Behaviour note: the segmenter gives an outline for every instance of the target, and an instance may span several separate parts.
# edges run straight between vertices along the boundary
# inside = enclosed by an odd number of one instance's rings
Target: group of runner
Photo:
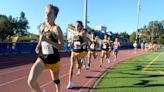
[[[32,67],[29,74],[28,81],[28,85],[32,88],[37,92],[45,92],[45,90],[41,89],[39,85],[37,80],[40,75],[43,71],[45,69],[49,69],[49,70],[51,74],[53,83],[56,85],[56,92],[61,92],[60,81],[59,77],[60,67],[60,59],[59,50],[63,50],[64,46],[63,34],[60,28],[55,22],[56,19],[59,11],[58,7],[55,6],[51,4],[48,4],[45,8],[45,16],[46,22],[40,26],[41,33],[39,39],[39,41],[37,45],[35,50],[38,55],[38,57]],[[73,35],[71,43],[72,43],[72,47],[70,61],[69,78],[67,88],[73,88],[74,86],[73,82],[72,81],[73,74],[73,70],[76,60],[77,62],[77,70],[78,68],[77,75],[79,75],[80,74],[82,65],[84,65],[87,71],[88,69],[89,71],[92,55],[96,60],[97,54],[96,49],[98,45],[96,33],[91,33],[91,38],[86,35],[88,30],[83,28],[83,23],[80,21],[76,21],[75,25],[75,31]],[[101,42],[101,57],[99,67],[102,68],[105,55],[108,62],[109,64],[110,62],[110,54],[113,49],[113,51],[115,57],[114,61],[116,61],[117,56],[120,44],[117,37],[113,43],[109,35],[105,33],[104,38]],[[85,59],[85,58],[88,54],[87,63]]]
[[[68,83],[67,88],[73,88],[74,86],[73,81],[72,83],[73,70],[75,63],[76,60],[77,62],[77,69],[78,67],[77,75],[79,75],[80,74],[82,65],[84,65],[87,71],[90,67],[91,60],[92,56],[95,60],[98,55],[97,54],[97,49],[99,45],[97,40],[97,36],[95,32],[92,29],[91,37],[88,37],[87,34],[87,29],[84,29],[83,27],[83,23],[80,21],[76,21],[75,26],[74,34],[73,34],[71,43],[71,47],[73,47],[71,51],[70,64],[71,62],[70,66],[69,75],[69,79]],[[101,42],[100,47],[101,45],[101,58],[99,66],[101,68],[103,64],[104,58],[105,56],[109,64],[110,62],[110,54],[112,50],[112,48],[115,56],[115,61],[116,61],[118,50],[120,43],[119,44],[117,37],[114,42],[111,40],[109,35],[105,33],[104,38]],[[87,61],[86,63],[85,56],[87,56],[88,54]]]
[[[141,49],[141,51],[149,52],[157,50],[161,48],[161,45],[156,43],[157,42],[152,42],[148,43],[144,41],[142,41],[140,45]],[[136,40],[133,44],[134,50],[135,55],[137,50],[137,49],[139,45],[139,43],[138,45]]]

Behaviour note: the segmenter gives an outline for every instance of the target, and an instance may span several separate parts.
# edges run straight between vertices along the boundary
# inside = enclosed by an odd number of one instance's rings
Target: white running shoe
[[[80,70],[79,68],[76,75],[79,76],[81,71]]]
[[[86,63],[85,59],[81,59],[81,61],[83,68],[86,68]]]
[[[96,53],[96,59],[98,57],[98,53]]]
[[[83,65],[84,59],[81,59],[80,63],[81,61],[81,65],[82,63]]]
[[[86,61],[83,59],[81,59],[81,61],[82,65],[86,65]]]
[[[107,61],[108,59],[108,63],[110,63],[110,59],[108,57]]]
[[[83,68],[86,68],[86,65],[83,65]]]
[[[42,89],[42,92],[46,92],[45,89]]]
[[[72,88],[76,86],[70,81],[69,80],[67,87],[67,89],[71,89]]]
[[[89,70],[90,67],[87,65],[86,66],[86,70]]]

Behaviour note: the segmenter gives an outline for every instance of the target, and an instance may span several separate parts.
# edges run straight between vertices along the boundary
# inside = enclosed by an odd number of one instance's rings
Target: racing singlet
[[[47,43],[46,41],[42,41],[41,43],[42,53],[45,54],[43,55],[54,54],[53,48],[51,44]],[[46,38],[49,38],[51,34],[51,32],[49,30],[45,32],[42,34],[46,36]]]
[[[96,51],[96,41],[92,41],[90,45],[90,50],[92,51]]]
[[[79,35],[74,35],[73,40],[73,51],[76,52],[82,52],[83,50],[81,46],[77,46],[80,45],[83,43],[83,40],[81,36]]]
[[[108,46],[108,50],[111,51],[112,49],[112,42],[110,41]]]
[[[108,51],[109,50],[108,46],[110,45],[106,42],[103,42],[102,46],[102,50]]]
[[[58,50],[59,49],[57,49],[47,42],[46,41],[42,41],[41,44],[41,53],[40,51],[39,56],[43,61],[44,63],[49,64],[53,64],[58,62],[59,60],[60,62],[60,56]],[[46,30],[43,34],[45,37],[46,35],[46,38],[50,39],[52,41],[58,43],[58,41],[54,38],[52,34],[53,34],[49,29],[47,32]]]

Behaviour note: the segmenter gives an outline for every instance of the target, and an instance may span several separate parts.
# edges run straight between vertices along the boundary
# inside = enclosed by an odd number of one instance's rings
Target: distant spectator
[[[8,43],[8,39],[7,38],[2,41],[2,46],[1,44],[2,48],[2,52],[5,56],[6,55],[8,51],[7,52]]]
[[[12,52],[12,40],[10,34],[7,38],[7,50],[9,53],[10,55]]]
[[[145,46],[144,41],[142,41],[141,44],[141,51],[143,51],[145,47],[144,44]]]
[[[136,40],[133,44],[134,50],[134,54],[136,54],[137,50],[137,42]]]
[[[145,50],[147,53],[148,49],[148,43],[146,41],[145,46]]]
[[[148,45],[148,49],[149,51],[153,51],[153,44],[150,42]]]

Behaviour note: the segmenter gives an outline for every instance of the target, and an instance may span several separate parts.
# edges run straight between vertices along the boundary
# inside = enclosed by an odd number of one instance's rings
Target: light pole
[[[139,15],[141,6],[140,3],[141,0],[138,0],[137,9],[137,25],[136,38],[135,38],[137,42],[138,39],[138,32],[139,20]]]
[[[84,0],[84,28],[87,28],[87,1],[89,0]]]

